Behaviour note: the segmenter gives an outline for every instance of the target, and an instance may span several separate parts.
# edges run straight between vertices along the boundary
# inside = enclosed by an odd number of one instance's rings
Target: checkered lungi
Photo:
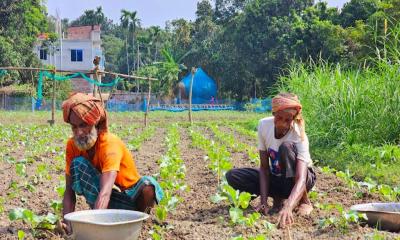
[[[84,196],[88,204],[93,208],[100,190],[100,180],[101,174],[88,160],[83,157],[78,157],[73,159],[70,170],[72,181],[72,188],[76,194]],[[143,185],[153,185],[155,190],[157,204],[159,203],[163,196],[163,192],[160,186],[154,178],[150,176],[143,176],[136,184],[122,192],[113,189],[111,194],[110,201],[108,208],[111,209],[121,209],[136,210],[137,208],[135,202],[141,191]]]

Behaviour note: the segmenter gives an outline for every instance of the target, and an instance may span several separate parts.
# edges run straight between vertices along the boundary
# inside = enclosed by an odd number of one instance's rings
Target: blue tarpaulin
[[[201,68],[197,68],[197,70],[194,76],[192,91],[192,104],[210,104],[215,103],[217,94],[217,86],[214,80],[205,73]],[[190,83],[192,76],[191,72],[187,76],[182,79],[180,83],[184,85],[185,94],[188,98],[190,90]]]

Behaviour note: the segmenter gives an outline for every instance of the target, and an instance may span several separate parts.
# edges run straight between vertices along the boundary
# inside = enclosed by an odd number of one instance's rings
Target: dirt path
[[[217,178],[207,167],[207,162],[204,158],[205,154],[203,151],[191,146],[191,141],[186,128],[180,128],[181,137],[180,141],[181,157],[184,161],[186,166],[186,182],[191,190],[183,195],[184,201],[177,209],[176,213],[171,217],[170,221],[175,227],[168,235],[167,239],[228,239],[232,234],[232,229],[223,225],[218,222],[218,217],[228,214],[226,206],[222,204],[216,205],[211,202],[210,198],[217,190]]]
[[[165,128],[157,128],[153,136],[148,140],[143,142],[139,150],[133,152],[138,170],[141,175],[153,175],[159,172],[159,167],[157,163],[158,159],[164,154],[166,150],[164,146],[164,140],[166,131]],[[138,130],[141,131],[143,130]]]
[[[140,174],[143,176],[147,175],[151,176],[159,172],[159,166],[157,162],[166,151],[164,144],[164,140],[166,132],[166,128],[158,128],[153,136],[148,140],[142,143],[141,147],[137,151],[133,152],[135,159],[136,165]],[[151,216],[144,224],[141,232],[140,239],[148,239],[148,233],[151,229],[152,221]]]

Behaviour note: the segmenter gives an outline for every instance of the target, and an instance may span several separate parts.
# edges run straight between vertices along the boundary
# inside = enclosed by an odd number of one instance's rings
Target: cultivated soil
[[[182,194],[183,202],[179,204],[175,212],[169,215],[167,222],[172,228],[165,234],[165,239],[228,239],[241,235],[245,237],[255,236],[262,230],[259,226],[251,228],[240,226],[230,226],[229,221],[229,206],[225,203],[213,204],[209,198],[217,192],[218,180],[216,175],[207,167],[208,163],[204,158],[206,154],[203,150],[196,148],[191,145],[188,128],[183,124],[179,126],[180,136],[180,153],[186,167],[186,182],[190,190]],[[20,189],[19,193],[12,195],[16,191],[9,187],[13,181],[20,184],[26,181],[15,174],[15,164],[9,158],[24,159],[24,146],[20,145],[14,147],[0,162],[0,197],[6,201],[2,204],[5,210],[0,214],[0,239],[18,239],[17,232],[22,229],[27,233],[27,238],[32,238],[28,225],[20,222],[9,222],[7,213],[12,209],[19,207],[29,208],[37,214],[46,214],[52,210],[49,205],[51,200],[59,198],[54,188],[60,184],[60,177],[64,175],[63,169],[55,168],[55,159],[57,152],[47,153],[35,157],[35,161],[26,165],[28,176],[33,175],[38,164],[44,163],[48,166],[49,178],[40,180],[34,192]],[[369,226],[352,225],[344,232],[334,228],[320,229],[319,221],[324,218],[338,215],[337,210],[321,210],[316,207],[309,217],[302,217],[295,215],[295,224],[289,229],[276,229],[271,231],[267,237],[273,239],[372,239],[373,234],[383,235],[385,239],[393,239],[400,238],[399,234],[377,231]],[[334,175],[322,173],[316,166],[317,182],[314,189],[317,193],[317,198],[312,200],[314,205],[318,203],[340,203],[348,210],[352,204],[383,201],[379,196],[369,194],[364,190],[358,195],[359,189],[352,189]],[[156,175],[159,169],[157,161],[166,151],[164,140],[166,133],[166,126],[175,121],[168,118],[155,123],[157,129],[151,138],[144,142],[138,150],[133,152],[139,172],[143,175]],[[246,153],[230,151],[234,167],[257,167],[249,161]],[[234,134],[236,139],[249,145],[255,146],[255,139],[237,133],[225,126],[223,132]],[[140,239],[148,239],[154,219],[150,218],[145,222]],[[46,231],[42,237],[46,239],[68,239],[68,237],[59,233]],[[207,138],[216,140],[210,130],[203,127],[198,128]],[[66,139],[54,139],[48,144],[56,144],[63,150]],[[77,210],[89,208],[82,198],[78,198]],[[272,216],[264,216],[261,218],[275,224],[277,215]],[[126,122],[132,121],[120,119],[115,123],[122,126]],[[139,127],[133,134],[138,134],[143,130]],[[253,207],[260,199],[254,199],[252,203]],[[122,138],[127,142],[131,136]],[[0,142],[4,147],[5,143],[0,138]],[[251,207],[246,213],[252,213]],[[0,127],[7,127],[10,122]]]

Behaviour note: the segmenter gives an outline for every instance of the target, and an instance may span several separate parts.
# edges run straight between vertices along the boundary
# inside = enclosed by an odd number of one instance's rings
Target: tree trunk
[[[140,55],[139,57],[140,47],[138,43],[137,46],[137,66],[136,71],[139,70],[140,64]],[[138,94],[139,92],[139,87],[140,89],[139,83],[140,85],[139,80],[138,78],[136,81],[137,88],[136,86],[137,92]]]
[[[127,69],[127,75],[130,75],[129,59],[128,47],[127,36],[126,38],[125,44],[126,48],[126,55]]]
[[[192,116],[192,92],[194,77],[197,69],[193,67],[191,71],[192,75],[190,83],[189,98],[189,121],[191,125],[193,123]]]

